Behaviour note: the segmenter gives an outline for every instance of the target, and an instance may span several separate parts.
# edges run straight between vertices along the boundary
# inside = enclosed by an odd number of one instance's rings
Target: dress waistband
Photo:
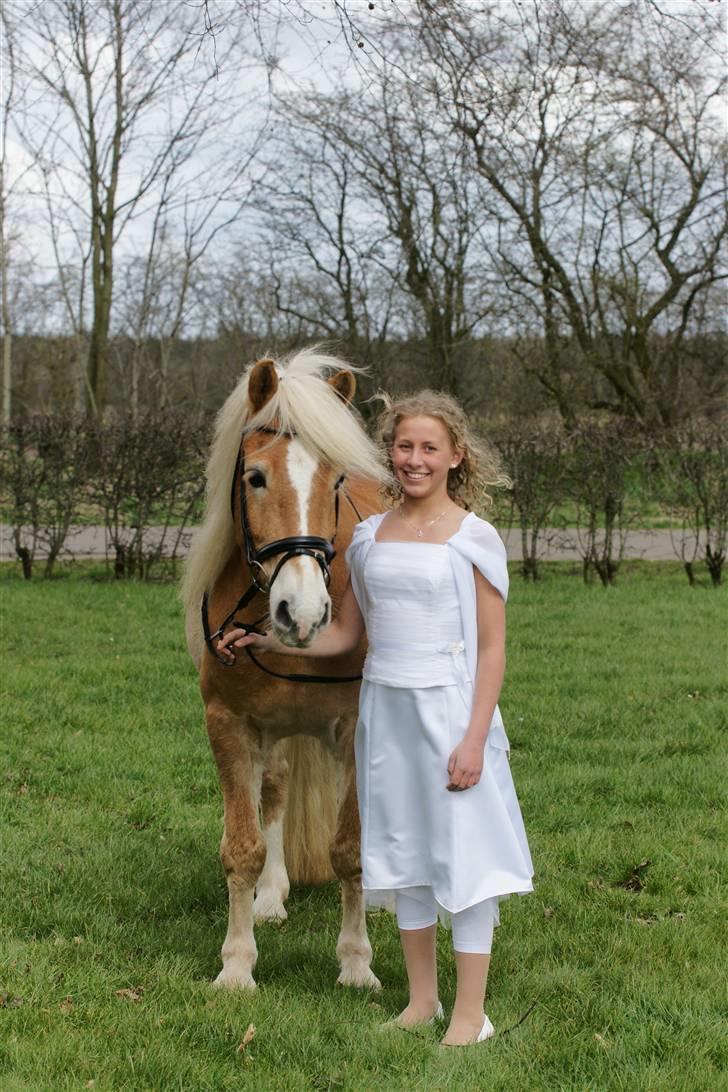
[[[400,642],[376,641],[370,646],[363,669],[363,677],[386,685],[412,687],[464,684],[470,682],[464,655],[464,642],[460,640],[437,645],[412,641]]]
[[[380,651],[394,652],[405,655],[412,651],[427,654],[441,654],[455,656],[462,654],[465,648],[464,641],[451,641],[444,644],[436,644],[432,642],[418,642],[409,640],[403,641],[394,641],[380,640],[375,638],[370,645],[370,650],[376,653]]]

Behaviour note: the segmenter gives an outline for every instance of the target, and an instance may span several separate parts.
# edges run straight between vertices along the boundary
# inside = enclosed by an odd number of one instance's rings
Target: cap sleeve
[[[493,525],[477,517],[473,516],[465,519],[458,533],[451,540],[451,544],[460,554],[468,559],[496,589],[505,601],[508,595],[509,580],[506,549],[497,531]]]
[[[369,544],[374,538],[379,521],[383,518],[383,514],[375,514],[355,525],[353,530],[351,542],[345,553],[345,559],[348,566],[351,570],[354,557],[362,546]]]

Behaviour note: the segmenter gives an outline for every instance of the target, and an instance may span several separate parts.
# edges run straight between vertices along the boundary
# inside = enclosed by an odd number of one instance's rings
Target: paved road
[[[679,554],[681,533],[664,530],[636,530],[629,533],[624,557],[632,559],[639,558],[647,560],[674,560]],[[93,526],[71,528],[62,557],[67,558],[103,558],[105,554],[104,528]],[[572,528],[561,530],[550,530],[545,533],[541,548],[541,555],[546,560],[575,560],[579,558],[577,529]],[[0,524],[0,561],[12,560],[16,555],[8,525]],[[521,540],[519,531],[501,531],[510,559],[516,561],[521,559]],[[151,529],[151,540],[159,540],[160,529]],[[43,547],[39,546],[36,556],[42,559],[44,555]],[[175,536],[168,533],[170,547]],[[179,552],[184,555],[184,548]]]

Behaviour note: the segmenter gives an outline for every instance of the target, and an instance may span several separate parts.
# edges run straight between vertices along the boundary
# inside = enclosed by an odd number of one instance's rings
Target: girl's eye
[[[266,483],[266,479],[263,473],[258,470],[254,470],[249,473],[248,480],[251,487],[255,489],[259,489],[265,487]]]

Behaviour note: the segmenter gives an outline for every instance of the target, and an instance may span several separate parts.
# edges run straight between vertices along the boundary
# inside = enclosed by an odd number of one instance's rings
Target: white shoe
[[[479,1043],[484,1041],[495,1035],[495,1029],[487,1015],[485,1014],[482,1028],[475,1042]]]
[[[428,1025],[433,1025],[436,1021],[444,1019],[444,1012],[442,1004],[440,1001],[438,1001],[436,1010],[432,1018],[427,1021]]]

